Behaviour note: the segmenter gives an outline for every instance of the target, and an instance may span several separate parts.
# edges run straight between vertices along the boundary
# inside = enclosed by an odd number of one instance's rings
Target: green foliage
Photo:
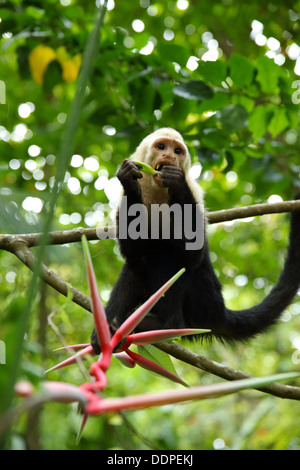
[[[232,54],[228,61],[230,76],[233,81],[233,86],[239,88],[243,90],[248,86],[252,84],[254,77],[255,69],[252,63],[245,57],[239,54]]]
[[[0,78],[5,84],[5,102],[0,95],[0,229],[3,234],[41,231],[45,225],[41,205],[48,209],[55,178],[59,173],[64,181],[55,205],[53,228],[62,229],[112,224],[110,213],[118,197],[113,178],[119,165],[135,148],[141,139],[155,128],[166,126],[174,127],[184,135],[192,154],[195,169],[202,164],[201,178],[209,211],[266,201],[273,194],[289,200],[299,188],[299,154],[300,132],[296,61],[289,55],[289,47],[300,42],[299,2],[271,4],[267,1],[241,2],[187,2],[165,1],[117,2],[107,13],[98,43],[100,48],[88,86],[83,88],[80,106],[74,107],[78,78],[71,62],[83,52],[94,23],[94,2],[26,1],[13,0],[4,2],[0,11]],[[299,448],[297,403],[270,398],[264,403],[263,394],[248,393],[205,402],[135,413],[126,419],[111,417],[91,420],[80,443],[81,449],[121,448],[209,449],[224,445],[230,448],[285,449]],[[261,300],[279,273],[288,237],[287,216],[273,216],[210,228],[210,242],[215,267],[223,284],[227,302],[233,308],[245,307]],[[7,345],[7,366],[0,365],[0,385],[11,388],[15,377],[39,381],[41,368],[47,369],[65,357],[51,351],[60,344],[53,330],[44,326],[46,316],[64,304],[64,299],[49,288],[45,292],[44,307],[40,309],[41,290],[31,316],[19,368],[14,368],[19,350],[25,299],[31,276],[10,253],[0,252],[0,282],[2,306],[0,337]],[[299,326],[299,307],[296,302],[284,315],[284,320],[269,333],[246,345],[227,347],[218,344],[193,346],[196,352],[259,376],[293,368],[292,356],[297,361],[297,342]],[[33,444],[44,448],[74,448],[80,419],[75,410],[60,405],[48,404],[42,414],[39,442]],[[105,302],[123,264],[113,240],[105,240],[92,245],[92,255],[100,290]],[[66,280],[86,293],[81,248],[74,245],[47,250],[47,263]],[[125,369],[121,374],[117,365],[118,377],[111,372],[109,395],[113,396],[165,389],[169,385],[146,372]],[[55,320],[68,344],[88,341],[93,324],[91,315],[69,302]],[[213,377],[176,363],[176,371],[191,385],[213,382]],[[256,44],[253,26],[255,20],[262,24],[265,38],[276,38],[280,44],[277,50]],[[51,378],[80,384],[80,373],[75,367],[52,373]],[[30,55],[40,45],[48,46],[49,62],[46,55],[30,67]],[[14,429],[23,438],[31,429],[24,418]],[[67,71],[75,73],[73,81],[67,81],[63,71],[67,64]],[[144,27],[140,33],[133,20],[142,20]],[[81,157],[60,166],[63,157],[68,162],[73,154]],[[62,141],[67,126],[70,140]],[[70,109],[78,111],[70,123]],[[65,48],[65,54],[59,56],[59,48]],[[43,77],[39,85],[33,76]],[[137,437],[145,435],[150,443]]]
[[[174,94],[183,98],[187,100],[196,100],[200,102],[206,99],[212,98],[213,94],[210,88],[203,82],[194,80],[191,80],[187,82],[180,85],[175,86],[173,89]]]
[[[151,345],[145,345],[143,346],[139,346],[138,348],[139,354],[157,363],[161,366],[165,368],[169,371],[175,375],[177,375],[173,364],[169,355]]]

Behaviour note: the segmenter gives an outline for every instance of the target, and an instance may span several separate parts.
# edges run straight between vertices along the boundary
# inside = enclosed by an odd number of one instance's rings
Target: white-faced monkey
[[[123,161],[117,175],[123,187],[123,193],[118,214],[119,240],[120,249],[125,261],[120,275],[113,289],[106,308],[107,319],[113,331],[142,303],[184,266],[185,272],[158,302],[147,317],[139,325],[140,330],[179,328],[207,328],[211,330],[212,335],[225,340],[245,340],[263,331],[276,322],[282,312],[290,303],[296,294],[300,284],[300,212],[292,212],[291,217],[290,240],[285,265],[277,283],[261,303],[245,310],[233,311],[225,306],[221,290],[221,285],[211,265],[208,245],[205,233],[203,243],[196,249],[188,249],[191,245],[191,235],[204,228],[197,225],[197,213],[204,212],[202,194],[197,184],[189,179],[190,155],[181,135],[173,129],[163,128],[149,135],[144,139],[130,158]],[[150,208],[165,205],[179,209],[189,208],[189,217],[183,217],[180,227],[175,225],[170,231],[170,237],[164,237],[161,233],[151,238],[151,223]],[[126,207],[127,227],[134,221],[135,207],[144,207],[148,210],[144,218],[147,236],[120,237],[121,224],[120,215],[122,206]],[[136,160],[150,165],[156,174],[142,174]],[[92,344],[96,354],[100,351],[96,333],[92,333]],[[185,230],[187,222],[191,225],[190,230]],[[175,217],[171,213],[169,220]]]

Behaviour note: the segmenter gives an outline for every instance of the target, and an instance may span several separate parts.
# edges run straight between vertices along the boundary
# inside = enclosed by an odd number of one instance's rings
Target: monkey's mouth
[[[157,171],[162,171],[163,167],[166,166],[172,166],[171,164],[166,162],[161,162],[163,163],[158,163],[156,164],[154,169]]]

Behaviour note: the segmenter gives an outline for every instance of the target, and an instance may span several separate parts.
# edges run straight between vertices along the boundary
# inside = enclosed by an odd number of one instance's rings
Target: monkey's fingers
[[[184,174],[181,168],[172,166],[164,166],[160,174],[162,184],[167,187],[174,186],[181,186],[184,182]]]
[[[134,180],[142,178],[143,176],[137,165],[133,162],[128,160],[124,160],[120,168],[117,173],[117,175],[118,179],[122,182],[123,181]]]

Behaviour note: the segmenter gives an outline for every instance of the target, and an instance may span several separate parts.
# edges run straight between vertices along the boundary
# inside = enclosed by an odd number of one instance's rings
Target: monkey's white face
[[[152,168],[160,172],[164,166],[167,165],[173,166],[181,168],[185,170],[187,157],[189,158],[188,154],[187,149],[184,143],[179,140],[166,137],[162,136],[154,140],[151,145],[146,158],[146,163],[152,166]],[[158,174],[152,177],[158,185],[161,186],[160,175]]]
[[[196,202],[203,204],[202,192],[198,184],[190,180],[189,175],[191,160],[189,152],[180,133],[171,128],[166,127],[157,130],[144,138],[130,159],[134,161],[139,161],[147,164],[160,172],[166,164],[182,169],[186,180],[194,195]],[[144,173],[142,178],[138,180],[141,186],[144,203],[150,205],[154,203],[161,204],[168,201],[168,188],[162,184],[161,178],[159,174],[154,176]]]

